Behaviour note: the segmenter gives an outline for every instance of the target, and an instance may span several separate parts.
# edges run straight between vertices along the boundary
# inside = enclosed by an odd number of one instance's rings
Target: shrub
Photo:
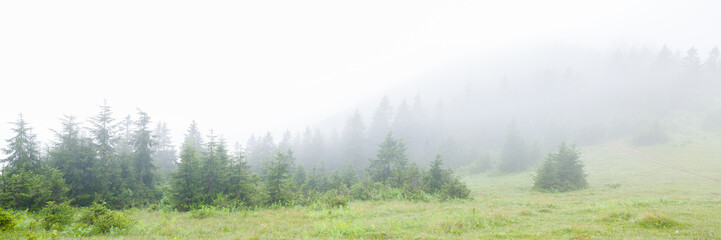
[[[385,187],[381,183],[375,182],[364,181],[356,184],[351,187],[351,198],[359,200],[370,200],[374,198],[379,192],[379,188]]]
[[[44,229],[49,230],[53,229],[56,230],[61,230],[64,228],[74,220],[74,214],[73,207],[69,206],[67,202],[60,204],[53,202],[48,202],[45,208],[40,211],[43,217],[42,225]]]
[[[365,182],[358,183],[353,186],[350,191],[351,197],[358,200],[382,200],[399,199],[403,199],[403,189],[393,188],[389,186],[379,182],[363,181]]]
[[[13,229],[17,222],[10,212],[8,212],[2,209],[0,209],[0,230],[3,231]]]
[[[323,203],[329,207],[333,208],[334,207],[344,207],[348,204],[349,200],[347,194],[347,190],[344,192],[341,190],[334,191],[333,189],[333,191],[329,191],[324,194],[323,197]]]
[[[214,216],[215,216],[217,212],[216,207],[213,206],[203,205],[202,206],[195,208],[190,211],[190,218],[201,219]]]
[[[534,188],[539,190],[563,192],[586,188],[588,184],[586,180],[586,176],[583,170],[583,166],[579,159],[579,155],[573,147],[568,147],[565,143],[561,143],[558,153],[550,153],[537,171],[537,175],[533,177],[534,179]]]
[[[441,188],[440,192],[440,196],[441,200],[458,199],[464,199],[469,198],[470,190],[466,185],[466,184],[461,181],[457,178],[453,178],[444,184]]]
[[[80,217],[80,222],[88,226],[93,226],[93,233],[98,233],[103,234],[108,232],[112,229],[126,229],[132,226],[133,222],[130,218],[119,212],[111,210],[100,204],[94,204],[87,208],[84,214]]]

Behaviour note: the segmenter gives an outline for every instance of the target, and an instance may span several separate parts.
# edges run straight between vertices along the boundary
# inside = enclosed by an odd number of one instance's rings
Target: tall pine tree
[[[159,192],[156,191],[156,183],[157,179],[156,172],[156,167],[153,163],[152,156],[153,152],[154,140],[149,129],[150,119],[148,115],[145,112],[138,110],[138,119],[135,123],[136,128],[134,134],[132,143],[134,150],[132,160],[132,164],[133,176],[135,180],[134,184],[133,184],[136,196],[136,203],[143,204],[155,201],[159,196]]]

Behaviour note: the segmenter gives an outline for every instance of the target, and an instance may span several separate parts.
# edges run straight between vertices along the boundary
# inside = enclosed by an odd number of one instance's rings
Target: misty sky
[[[192,119],[196,120],[205,134],[211,127],[230,141],[244,143],[250,134],[271,130],[278,136],[281,131],[299,129],[339,112],[347,112],[365,101],[376,100],[377,96],[447,62],[464,56],[501,54],[510,49],[559,44],[580,45],[606,52],[622,45],[669,46],[676,49],[685,49],[692,46],[706,50],[718,43],[721,35],[721,4],[711,1],[600,1],[589,3],[582,1],[499,1],[495,4],[482,1],[268,1],[4,1],[0,4],[0,140],[10,138],[11,123],[21,111],[43,141],[51,137],[50,128],[58,129],[61,114],[72,114],[83,120],[95,114],[105,98],[114,109],[116,118],[135,112],[136,107],[148,113],[152,119],[166,121],[176,136],[176,145]]]

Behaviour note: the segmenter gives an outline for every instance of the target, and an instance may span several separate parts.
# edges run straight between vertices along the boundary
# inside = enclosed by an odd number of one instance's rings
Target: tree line
[[[232,151],[225,140],[212,132],[204,139],[195,121],[189,126],[177,157],[165,123],[159,122],[151,130],[151,120],[147,113],[138,110],[135,120],[129,116],[121,120],[115,120],[111,107],[103,103],[99,112],[83,125],[75,117],[66,115],[61,119],[62,127],[54,131],[55,139],[47,148],[41,149],[32,128],[21,115],[13,124],[14,136],[8,139],[4,151],[7,157],[3,159],[1,205],[6,208],[40,210],[49,202],[59,203],[66,202],[76,206],[88,206],[98,202],[117,209],[165,204],[183,212],[208,205],[228,207],[253,207],[323,203],[342,206],[350,200],[397,199],[420,199],[435,196],[442,198],[467,198],[470,190],[448,169],[444,169],[440,155],[429,165],[427,170],[421,168],[406,155],[405,143],[389,132],[378,147],[376,156],[367,160],[362,175],[352,163],[343,168],[330,171],[317,165],[308,169],[296,163],[293,149],[283,144],[263,150],[269,153],[251,165],[250,159],[255,150],[249,153],[237,143]]]

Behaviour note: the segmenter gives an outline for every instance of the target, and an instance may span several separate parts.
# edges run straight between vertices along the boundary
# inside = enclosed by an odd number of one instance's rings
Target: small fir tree
[[[550,153],[542,164],[538,170],[537,174],[534,178],[534,188],[546,191],[557,191],[562,192],[576,190],[586,188],[588,184],[586,179],[586,175],[584,172],[582,163],[579,160],[579,154],[573,146],[569,146],[562,142],[557,153]]]

